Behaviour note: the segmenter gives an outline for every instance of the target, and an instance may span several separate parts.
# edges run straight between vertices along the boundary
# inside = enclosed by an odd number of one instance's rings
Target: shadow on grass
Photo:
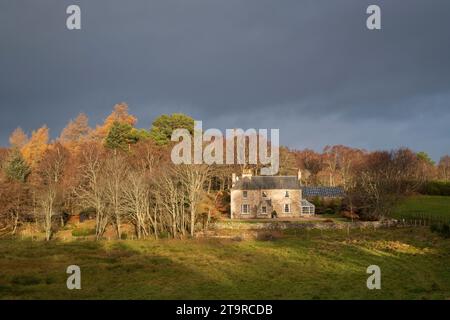
[[[450,294],[450,272],[447,267],[450,263],[450,256],[445,254],[450,242],[439,242],[425,231],[411,234],[406,230],[395,230],[351,233],[349,237],[344,233],[331,232],[300,234],[267,241],[195,240],[185,240],[86,242],[78,241],[66,243],[53,242],[49,243],[0,242],[0,297],[16,299],[243,299],[413,299],[449,298]],[[65,270],[70,263],[80,265],[82,272],[82,290],[67,291]],[[372,264],[380,265],[382,272],[382,290],[368,290],[366,286],[366,267]],[[385,244],[398,243],[407,245],[411,252],[389,246]],[[428,249],[434,249],[419,255],[414,251]]]

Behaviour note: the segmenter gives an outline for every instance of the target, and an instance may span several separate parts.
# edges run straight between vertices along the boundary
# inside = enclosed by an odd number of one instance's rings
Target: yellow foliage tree
[[[21,148],[28,142],[28,138],[24,131],[19,127],[14,130],[9,139],[9,141],[12,147],[15,148]]]
[[[33,131],[30,140],[22,147],[21,151],[24,158],[31,167],[34,167],[38,162],[48,147],[49,137],[49,129],[45,124],[44,126],[35,131]]]
[[[92,137],[99,140],[103,139],[108,135],[109,131],[115,122],[122,124],[128,124],[134,127],[137,121],[137,118],[128,112],[128,105],[125,103],[120,103],[115,105],[112,113],[107,117],[102,125],[97,127],[92,133]]]
[[[88,123],[88,118],[86,114],[80,113],[75,120],[71,120],[68,124],[62,131],[60,137],[60,141],[63,143],[80,142],[89,135],[91,130]]]

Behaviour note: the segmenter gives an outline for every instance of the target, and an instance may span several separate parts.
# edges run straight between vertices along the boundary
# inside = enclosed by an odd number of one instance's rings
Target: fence
[[[450,212],[448,217],[438,216],[421,211],[414,211],[407,214],[401,214],[396,216],[400,223],[401,224],[412,226],[429,226],[433,224],[450,224]]]

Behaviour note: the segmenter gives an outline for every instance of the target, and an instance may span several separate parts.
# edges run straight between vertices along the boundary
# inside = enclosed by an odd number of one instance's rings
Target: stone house
[[[242,177],[232,176],[232,186],[231,191],[230,216],[232,219],[247,218],[272,218],[295,217],[314,214],[314,206],[302,197],[301,172],[299,171],[297,176],[253,176],[251,170],[244,170]]]

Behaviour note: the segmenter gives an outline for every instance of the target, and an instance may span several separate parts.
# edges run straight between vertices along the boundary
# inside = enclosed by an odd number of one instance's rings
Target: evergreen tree
[[[176,129],[187,129],[192,135],[194,131],[194,119],[184,114],[180,113],[175,113],[171,115],[162,115],[155,119],[152,125],[150,133],[151,138],[158,144],[161,145],[167,144],[171,139],[172,132]]]
[[[111,149],[116,149],[127,150],[129,145],[133,142],[132,135],[133,127],[129,124],[124,123],[114,122],[111,127],[107,136],[105,140],[105,146]]]
[[[5,172],[8,177],[12,179],[17,181],[24,182],[30,173],[31,172],[30,168],[23,157],[19,150],[14,149],[11,154],[9,158],[5,167]]]

